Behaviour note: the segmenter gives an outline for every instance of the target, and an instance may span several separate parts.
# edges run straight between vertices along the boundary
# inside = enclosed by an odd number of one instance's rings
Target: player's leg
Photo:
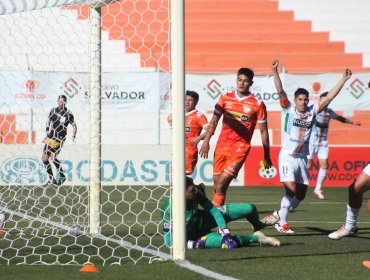
[[[362,173],[360,173],[359,177],[352,183],[348,189],[349,194],[346,215],[346,222],[344,226],[340,228],[336,231],[328,235],[329,238],[334,239],[339,239],[346,236],[353,236],[357,234],[357,218],[359,214],[362,203],[363,194],[370,189],[370,164],[365,167]]]
[[[295,181],[295,172],[298,168],[294,158],[290,155],[282,151],[281,151],[279,155],[279,165],[280,181],[283,183],[285,191],[285,195],[282,197],[279,210],[274,212],[272,216],[279,218],[279,222],[274,226],[278,231],[291,234],[294,233],[287,222],[288,216],[289,213],[296,203],[295,195],[297,187]],[[263,218],[265,219],[269,217]]]
[[[223,205],[224,205],[226,198],[226,192],[229,185],[234,177],[227,173],[223,172],[220,173],[222,174],[214,176],[214,188],[212,204],[217,207]]]
[[[281,245],[280,241],[273,237],[265,236],[262,232],[258,231],[251,235],[235,235],[234,237],[239,247],[244,247],[253,244],[259,243],[262,245],[266,245],[276,247]],[[195,248],[203,248],[212,249],[216,248],[217,249],[222,248],[223,238],[222,236],[215,232],[211,232],[193,242],[190,242],[190,247],[188,241],[188,247]]]
[[[57,158],[57,157],[61,150],[62,146],[62,143],[57,150],[56,148],[56,150],[53,159],[53,163],[55,166],[59,173],[59,178],[58,182],[55,178],[53,181],[53,183],[57,185],[61,185],[65,182],[66,178],[66,177],[64,173],[63,169],[60,162]]]
[[[238,153],[227,151],[229,150],[220,151],[216,151],[214,159],[214,196],[212,202],[216,207],[225,204],[226,194],[227,190],[233,178],[236,178],[241,168],[245,161],[250,149],[250,146],[246,151]]]
[[[217,207],[223,205],[225,202],[226,196],[226,192],[224,186],[231,182],[232,178],[229,174],[223,172],[226,162],[227,158],[226,153],[221,152],[221,151],[216,149],[214,156],[213,175],[214,184],[213,195],[213,199],[212,201],[213,205]]]
[[[188,152],[188,150],[187,149],[185,157],[186,161],[185,160],[186,164],[185,165],[186,175],[190,175],[192,174],[197,163],[198,158],[197,151],[195,151],[195,153]]]
[[[50,163],[49,158],[51,154],[50,147],[49,147],[45,144],[43,149],[43,153],[41,159],[42,161],[48,176],[48,179],[46,184],[51,183],[54,177],[53,174],[52,168]]]
[[[323,147],[319,147],[318,154],[318,158],[320,166],[320,167],[317,178],[316,186],[314,190],[314,193],[319,200],[324,200],[325,198],[321,190],[323,182],[325,181],[327,175],[328,163],[328,147],[326,146],[321,146]]]

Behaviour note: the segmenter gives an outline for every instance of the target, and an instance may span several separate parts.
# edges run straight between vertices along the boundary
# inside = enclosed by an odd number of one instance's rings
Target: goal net
[[[83,264],[89,262],[97,264],[120,264],[127,261],[151,261],[157,258],[168,259],[170,251],[164,246],[161,220],[162,214],[161,205],[169,193],[171,150],[171,132],[166,120],[170,104],[169,0],[56,0],[52,1],[30,0],[22,1],[0,0],[0,39],[2,43],[0,63],[0,264]],[[66,127],[66,137],[49,134],[52,129],[59,132],[60,126]],[[58,108],[61,94],[66,97],[65,108]],[[59,141],[59,146],[51,146],[49,139]],[[61,149],[55,160],[52,153]],[[53,177],[46,171],[49,163]],[[47,162],[44,154],[50,155]]]

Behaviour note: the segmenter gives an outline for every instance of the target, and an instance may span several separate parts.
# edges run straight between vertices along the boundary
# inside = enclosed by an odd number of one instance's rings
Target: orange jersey
[[[185,119],[186,137],[186,148],[187,152],[192,153],[190,152],[197,153],[198,150],[197,147],[190,144],[190,140],[200,135],[202,130],[208,123],[207,119],[204,114],[195,109],[196,110],[186,113]]]
[[[252,94],[246,96],[241,98],[238,96],[236,91],[223,93],[215,107],[215,113],[223,116],[223,122],[221,132],[218,140],[216,149],[221,149],[223,148],[237,150],[248,151],[250,144],[257,122],[262,123],[267,122],[267,113],[265,105],[261,99]]]

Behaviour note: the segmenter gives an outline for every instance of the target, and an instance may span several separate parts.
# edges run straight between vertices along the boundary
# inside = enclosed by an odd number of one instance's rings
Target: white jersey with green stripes
[[[310,145],[316,145],[314,146],[324,147],[328,146],[328,142],[327,140],[329,125],[331,119],[336,119],[339,117],[338,116],[332,109],[328,108],[321,112],[317,115],[314,122],[310,139]]]
[[[282,106],[283,113],[282,118],[282,150],[291,155],[303,156],[307,156],[309,152],[309,142],[313,123],[315,118],[318,113],[319,108],[317,103],[308,107],[305,112],[301,112],[297,111],[294,105],[290,102],[286,102],[287,106],[284,107]]]

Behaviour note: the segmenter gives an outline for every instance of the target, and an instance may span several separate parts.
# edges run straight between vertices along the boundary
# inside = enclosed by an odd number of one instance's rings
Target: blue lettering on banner
[[[120,161],[106,159],[101,161],[101,179],[102,183],[116,183],[127,184],[131,182],[154,183],[164,182],[168,183],[170,180],[171,160],[155,160],[147,159],[140,162],[135,162],[132,160]],[[46,172],[41,160],[35,157],[10,157],[0,161],[0,183],[13,184],[42,184],[46,182],[47,178]],[[66,183],[71,182],[85,184],[90,183],[90,160],[84,160],[74,161],[66,160],[61,160],[61,165],[64,171],[66,178]],[[207,160],[197,164],[192,177],[204,183],[213,183],[213,160]],[[56,178],[59,179],[59,174],[56,174]]]
[[[142,163],[141,168],[141,170],[146,173],[151,174],[150,178],[144,175],[141,175],[141,179],[146,182],[153,182],[158,178],[158,174],[156,170],[155,169],[151,169],[148,165],[150,165],[153,167],[157,167],[157,164],[152,160],[146,160]]]
[[[131,160],[127,160],[129,161],[126,161],[120,181],[122,182],[126,179],[124,178],[133,178],[135,182],[138,182],[138,178],[136,174],[136,170],[132,161]]]
[[[104,182],[110,182],[114,180],[117,176],[117,166],[114,161],[110,160],[103,160],[102,162],[101,177],[101,181]],[[111,168],[111,173],[109,177],[107,177],[108,168]]]

